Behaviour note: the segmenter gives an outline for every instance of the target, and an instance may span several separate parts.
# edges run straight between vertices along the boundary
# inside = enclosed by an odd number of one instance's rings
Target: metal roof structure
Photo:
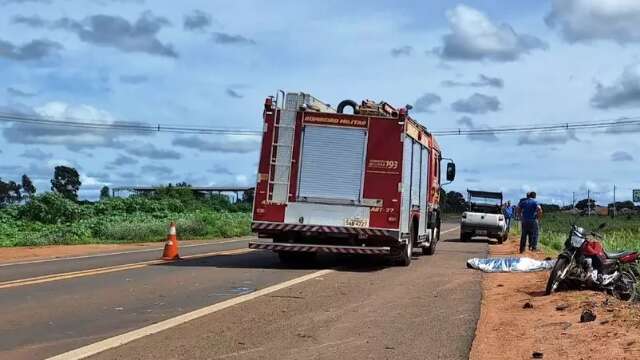
[[[236,202],[240,200],[239,194],[252,191],[256,188],[252,187],[226,186],[209,186],[203,187],[199,186],[179,187],[174,186],[173,188],[190,190],[195,193],[204,194],[214,194],[231,193],[235,194],[235,200]],[[149,194],[162,189],[169,188],[165,185],[161,186],[121,186],[112,188],[112,196],[114,197],[118,196],[120,192],[128,192],[142,194]]]
[[[201,187],[197,186],[191,186],[189,187],[172,187],[175,188],[180,188],[189,189],[193,191],[204,192],[241,192],[248,191],[254,189],[254,187],[248,187],[226,186]],[[146,192],[159,190],[168,187],[163,185],[164,186],[128,186],[114,187],[113,190],[116,191],[127,191]]]
[[[493,192],[485,191],[471,190],[467,189],[468,194],[472,197],[485,198],[494,199],[498,199],[502,200],[504,195],[500,192]]]

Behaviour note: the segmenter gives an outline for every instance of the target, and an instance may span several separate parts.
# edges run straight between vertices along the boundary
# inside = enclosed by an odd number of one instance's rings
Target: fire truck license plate
[[[358,227],[367,227],[368,225],[368,220],[356,217],[352,217],[354,218],[349,218],[345,219],[345,226]]]
[[[475,233],[477,235],[487,235],[487,231],[485,230],[476,230]]]

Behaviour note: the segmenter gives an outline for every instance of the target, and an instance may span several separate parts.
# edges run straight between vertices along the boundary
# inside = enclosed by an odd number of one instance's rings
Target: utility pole
[[[616,186],[614,183],[613,192],[613,216],[614,218],[617,214],[616,197]]]
[[[587,192],[587,202],[588,212],[588,216],[591,216],[591,211],[590,194],[590,189],[588,189]]]
[[[575,209],[575,192],[572,192],[572,208]]]

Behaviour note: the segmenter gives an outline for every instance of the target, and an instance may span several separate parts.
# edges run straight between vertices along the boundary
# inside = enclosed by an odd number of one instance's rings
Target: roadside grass
[[[560,213],[549,213],[544,216],[540,226],[539,242],[544,253],[548,257],[555,258],[563,250],[572,222],[589,231],[597,229],[600,224],[606,223],[606,227],[599,232],[603,235],[603,242],[606,250],[612,252],[630,250],[640,251],[640,216],[619,216],[614,218],[610,217],[590,216],[578,216]],[[640,298],[640,264],[634,267],[633,271],[637,278],[639,285],[636,291],[638,292],[638,298]],[[516,226],[512,226],[513,233],[520,237],[520,227],[517,223]]]
[[[588,230],[595,230],[602,223],[607,223],[606,227],[601,231],[605,248],[609,251],[640,250],[640,216],[619,216],[614,218],[610,217],[590,216],[577,216],[561,213],[547,213],[541,221],[540,226],[539,242],[543,250],[550,256],[556,256],[564,247],[564,243],[567,237],[572,223],[574,222],[578,225]],[[512,232],[520,237],[520,227],[517,222],[512,228]]]
[[[178,238],[183,239],[205,239],[243,236],[251,233],[250,225],[251,217],[246,207],[233,205],[220,199],[211,200],[177,199],[153,199],[141,198],[113,199],[91,204],[77,204],[47,193],[24,205],[7,207],[0,209],[0,247],[86,244],[95,243],[127,243],[165,241],[168,227],[171,221],[176,221]]]

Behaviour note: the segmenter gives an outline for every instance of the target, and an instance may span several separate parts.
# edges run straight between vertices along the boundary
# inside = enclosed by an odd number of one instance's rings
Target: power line
[[[49,126],[106,131],[124,131],[149,133],[154,132],[160,132],[184,134],[211,134],[234,135],[261,135],[261,131],[245,129],[221,128],[212,128],[189,126],[180,126],[160,124],[152,124],[125,122],[101,123],[50,118],[35,116],[29,116],[18,114],[4,113],[0,112],[0,121],[17,123],[40,126]]]
[[[79,119],[67,118],[60,119],[35,115],[31,116],[22,114],[0,112],[0,121],[34,125],[64,127],[80,129],[108,131],[118,131],[141,132],[147,133],[156,132],[183,134],[199,134],[203,135],[210,134],[233,135],[261,135],[262,131],[249,129],[229,128],[211,128],[186,125],[182,126],[162,124],[153,124],[130,122],[99,123],[84,121]],[[430,133],[439,136],[487,135],[508,134],[545,133],[573,130],[588,130],[629,126],[640,126],[640,117],[590,122],[571,122],[554,124],[513,126],[479,129],[454,129],[434,130]]]
[[[431,131],[435,135],[441,136],[468,135],[482,135],[520,133],[530,133],[535,132],[539,133],[565,131],[570,130],[576,130],[593,129],[619,127],[632,125],[636,125],[640,126],[640,117],[630,118],[612,120],[608,120],[597,122],[586,122],[564,123],[549,125],[530,125],[498,128],[476,129],[469,129],[465,130],[461,129],[441,130]]]

